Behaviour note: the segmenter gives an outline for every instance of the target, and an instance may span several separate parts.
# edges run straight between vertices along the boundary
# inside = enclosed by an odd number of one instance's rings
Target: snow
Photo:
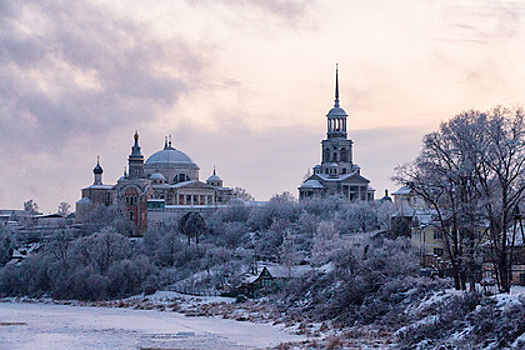
[[[207,349],[211,347],[215,350],[228,349],[252,349],[276,346],[281,342],[300,341],[303,337],[286,333],[282,328],[265,324],[255,324],[217,318],[189,317],[173,312],[161,312],[154,310],[139,310],[61,305],[5,302],[0,304],[0,350],[8,349],[19,350],[31,349],[50,350],[75,349],[79,350],[90,349],[140,349],[149,348],[172,349]]]

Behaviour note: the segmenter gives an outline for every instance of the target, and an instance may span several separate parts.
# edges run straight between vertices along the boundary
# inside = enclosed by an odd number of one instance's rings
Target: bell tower
[[[327,138],[322,141],[322,152],[321,169],[322,173],[333,176],[347,174],[353,171],[353,142],[347,138],[347,120],[348,114],[340,107],[339,94],[338,67],[336,64],[335,85],[335,94],[334,107],[327,113]]]
[[[135,142],[131,149],[131,153],[128,159],[129,173],[129,179],[145,179],[144,168],[144,157],[141,152],[141,148],[138,143],[139,137],[138,131],[135,131],[134,138]]]

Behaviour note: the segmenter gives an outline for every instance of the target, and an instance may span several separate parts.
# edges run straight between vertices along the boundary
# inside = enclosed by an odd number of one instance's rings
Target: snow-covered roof
[[[113,188],[113,185],[92,185],[85,188],[84,189],[101,190],[109,190]]]
[[[300,187],[301,188],[308,188],[317,189],[321,189],[324,187],[318,180],[312,179],[304,182]]]
[[[320,178],[324,181],[331,182],[338,182],[342,181],[347,180],[353,177],[356,180],[360,182],[365,182],[369,183],[370,181],[359,174],[355,172],[352,172],[352,173],[336,176],[325,174],[316,174],[314,175]]]
[[[91,204],[92,202],[90,198],[88,197],[83,197],[83,198],[77,201],[76,204]]]
[[[179,188],[192,185],[199,185],[202,187],[206,187],[211,188],[210,185],[208,185],[205,183],[198,180],[191,180],[189,181],[182,182],[172,185],[171,184],[171,188]]]
[[[398,189],[396,192],[392,193],[394,195],[406,195],[410,194],[412,190],[411,189],[410,187],[405,185]]]
[[[155,173],[150,176],[150,180],[165,181],[166,181],[166,178],[161,173],[157,172]]]

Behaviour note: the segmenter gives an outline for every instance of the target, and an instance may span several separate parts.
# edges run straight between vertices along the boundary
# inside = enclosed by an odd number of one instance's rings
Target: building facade
[[[372,201],[374,198],[374,190],[370,185],[370,181],[361,175],[361,168],[353,161],[353,141],[348,139],[347,126],[347,120],[348,114],[340,107],[339,96],[338,70],[336,67],[335,98],[334,107],[327,113],[327,130],[326,139],[321,142],[322,152],[321,163],[313,167],[313,174],[305,180],[299,188],[299,199],[303,200],[313,196],[324,196],[339,195],[350,200],[357,200]]]

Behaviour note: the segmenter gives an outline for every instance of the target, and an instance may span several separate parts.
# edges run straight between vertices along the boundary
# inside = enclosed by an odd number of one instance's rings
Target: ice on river
[[[282,328],[265,324],[255,324],[217,318],[189,318],[174,312],[162,312],[154,310],[138,310],[21,303],[0,303],[0,350],[15,350],[35,349],[45,350],[126,349],[203,349],[210,350],[233,349],[259,349],[277,345],[282,342],[302,340],[302,337],[286,333]]]

